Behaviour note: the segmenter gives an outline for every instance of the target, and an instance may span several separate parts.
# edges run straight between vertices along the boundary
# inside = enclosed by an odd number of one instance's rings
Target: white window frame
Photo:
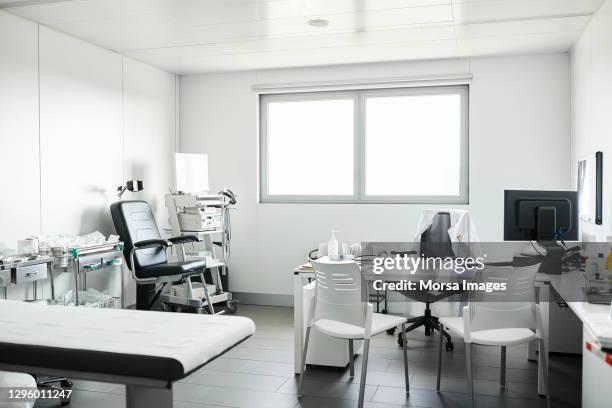
[[[264,203],[357,203],[440,204],[469,204],[469,85],[444,85],[442,86],[408,87],[398,88],[371,89],[263,94],[259,94],[259,202]],[[366,164],[365,157],[366,101],[367,97],[386,96],[434,95],[445,95],[456,94],[461,97],[461,116],[460,143],[461,147],[459,195],[448,196],[436,195],[365,195],[365,184]],[[269,195],[268,190],[268,137],[267,133],[268,119],[268,104],[274,102],[284,102],[328,99],[354,99],[353,180],[353,195]],[[409,175],[405,182],[409,182]]]

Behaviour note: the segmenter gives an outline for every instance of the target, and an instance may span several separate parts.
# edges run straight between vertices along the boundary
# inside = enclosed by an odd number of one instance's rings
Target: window
[[[414,203],[467,203],[467,141],[467,86],[443,86],[437,87],[260,95],[260,181],[262,202],[389,202]]]

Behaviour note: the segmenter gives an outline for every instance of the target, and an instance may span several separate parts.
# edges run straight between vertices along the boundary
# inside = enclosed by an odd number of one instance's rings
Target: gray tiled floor
[[[253,318],[257,327],[257,333],[251,338],[174,386],[175,408],[236,407],[266,407],[285,408],[314,407],[318,408],[337,407],[356,407],[361,359],[356,357],[356,378],[351,379],[347,369],[313,367],[307,372],[304,384],[304,396],[299,401],[296,395],[297,379],[293,374],[293,320],[292,309],[240,305],[239,314]],[[455,339],[455,352],[444,352],[442,391],[436,393],[437,336],[426,337],[421,330],[409,334],[410,395],[404,393],[403,363],[401,349],[397,346],[396,337],[384,333],[375,337],[372,343],[366,383],[366,407],[377,408],[403,406],[456,408],[467,407],[469,400],[466,390],[464,357],[464,348],[460,339]],[[478,408],[522,408],[545,407],[545,400],[536,394],[537,364],[526,360],[526,346],[508,348],[507,389],[499,387],[499,350],[477,346],[475,353],[475,387]],[[124,397],[125,389],[122,385],[75,381],[72,408],[121,408],[125,406]],[[558,406],[571,407],[566,403]]]

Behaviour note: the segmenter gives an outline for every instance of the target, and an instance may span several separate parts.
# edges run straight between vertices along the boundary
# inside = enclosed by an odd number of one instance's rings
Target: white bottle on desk
[[[330,239],[328,242],[328,256],[330,260],[339,260],[338,242],[336,239],[335,234],[336,230],[332,230]]]

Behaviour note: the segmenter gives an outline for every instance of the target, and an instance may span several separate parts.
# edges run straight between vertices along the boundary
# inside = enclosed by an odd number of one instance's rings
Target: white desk
[[[568,305],[581,322],[583,326],[582,352],[582,406],[586,408],[595,407],[600,407],[609,405],[608,395],[602,390],[601,385],[612,383],[612,367],[601,358],[585,348],[586,342],[595,341],[601,337],[612,337],[612,324],[609,319],[610,305],[601,305],[578,301],[578,299],[584,299],[582,288],[585,284],[583,274],[580,270],[559,275],[544,275],[552,288],[566,301]]]

